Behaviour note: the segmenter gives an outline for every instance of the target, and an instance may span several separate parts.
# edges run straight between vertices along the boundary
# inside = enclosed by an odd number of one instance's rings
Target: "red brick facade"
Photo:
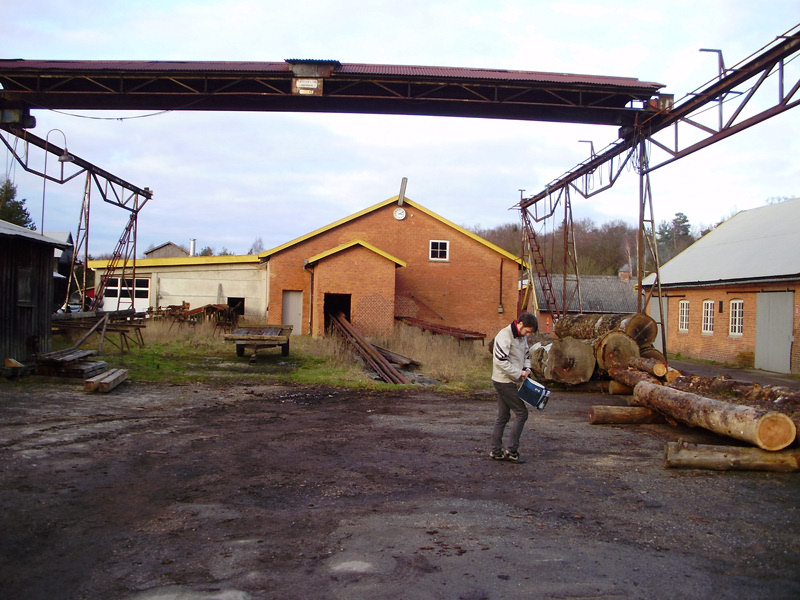
[[[462,329],[481,332],[491,337],[516,316],[519,273],[519,261],[509,254],[409,200],[404,203],[405,218],[398,220],[393,215],[397,199],[392,199],[263,254],[262,259],[268,261],[269,322],[282,322],[282,295],[284,290],[301,290],[303,294],[303,333],[309,333],[308,317],[311,310],[311,333],[318,336],[324,332],[324,294],[349,294],[354,325],[370,331],[370,335],[390,335],[395,316],[410,316]],[[304,261],[355,240],[361,240],[406,264],[400,266],[378,253],[357,245],[337,255],[333,254],[306,269]],[[430,260],[431,240],[448,242],[447,260]],[[313,300],[308,303],[313,279]]]
[[[757,295],[761,293],[794,291],[795,285],[776,283],[729,285],[716,287],[672,288],[663,291],[667,304],[667,352],[674,354],[680,354],[688,357],[744,366],[752,366],[756,348],[756,329]],[[730,332],[731,304],[734,300],[742,300],[743,315],[741,334]],[[795,292],[792,316],[792,334],[795,340],[800,338],[800,299]],[[703,305],[705,301],[713,301],[713,332],[703,332]],[[792,343],[790,363],[791,373],[800,373],[800,344]],[[679,325],[681,301],[688,302],[688,328],[680,330]]]

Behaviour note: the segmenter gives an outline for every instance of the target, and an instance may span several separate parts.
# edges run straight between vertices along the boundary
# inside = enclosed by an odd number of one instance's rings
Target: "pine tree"
[[[36,227],[28,211],[25,207],[25,199],[20,200],[16,200],[16,186],[9,180],[7,179],[0,188],[0,219],[35,231]]]

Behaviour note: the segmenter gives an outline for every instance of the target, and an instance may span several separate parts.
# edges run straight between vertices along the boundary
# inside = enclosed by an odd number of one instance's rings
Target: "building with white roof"
[[[717,227],[661,267],[660,275],[668,353],[786,373],[800,373],[800,345],[796,343],[800,332],[800,303],[796,291],[800,283],[800,198],[740,212]],[[654,297],[649,306],[649,312],[658,322],[658,298]],[[647,287],[653,287],[655,279],[652,275],[642,282]]]

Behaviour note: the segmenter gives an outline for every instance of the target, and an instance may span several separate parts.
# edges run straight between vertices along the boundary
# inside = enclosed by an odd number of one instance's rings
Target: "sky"
[[[589,156],[590,140],[598,151],[617,139],[617,127],[467,118],[289,113],[65,111],[37,110],[35,133],[107,171],[155,194],[138,215],[138,254],[166,242],[230,252],[245,254],[258,238],[267,250],[398,194],[403,177],[407,177],[406,196],[460,226],[485,229],[519,221],[520,190],[530,197]],[[630,77],[661,84],[677,101],[711,81],[718,73],[717,55],[699,49],[721,49],[726,67],[732,67],[800,23],[800,0],[674,0],[662,3],[634,1],[446,0],[369,1],[167,0],[80,2],[0,0],[3,17],[0,58],[94,60],[282,61],[291,57],[357,63],[490,68]],[[762,206],[771,198],[800,197],[800,109],[794,109],[653,172],[651,182],[654,222],[669,221],[681,211],[695,228],[713,225],[741,210]],[[61,186],[25,172],[2,144],[3,167],[40,230],[44,203],[44,231],[77,231],[84,191],[83,175]],[[619,219],[635,226],[638,220],[638,177],[624,171],[611,189],[587,199],[571,194],[573,217],[601,223]],[[94,256],[112,252],[127,222],[128,211],[106,204],[92,191],[89,251]],[[786,65],[786,81],[796,83],[800,60]],[[778,87],[764,84],[765,103],[774,103]],[[50,157],[48,173],[59,164]]]

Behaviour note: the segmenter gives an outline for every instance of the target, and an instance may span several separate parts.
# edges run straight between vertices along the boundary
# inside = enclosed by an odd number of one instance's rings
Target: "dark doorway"
[[[351,319],[351,294],[332,294],[326,293],[324,296],[324,302],[325,328],[326,332],[330,326],[330,316],[335,315],[342,312],[348,321]]]
[[[233,309],[234,314],[240,315],[244,315],[245,301],[245,297],[227,297],[227,306]]]

